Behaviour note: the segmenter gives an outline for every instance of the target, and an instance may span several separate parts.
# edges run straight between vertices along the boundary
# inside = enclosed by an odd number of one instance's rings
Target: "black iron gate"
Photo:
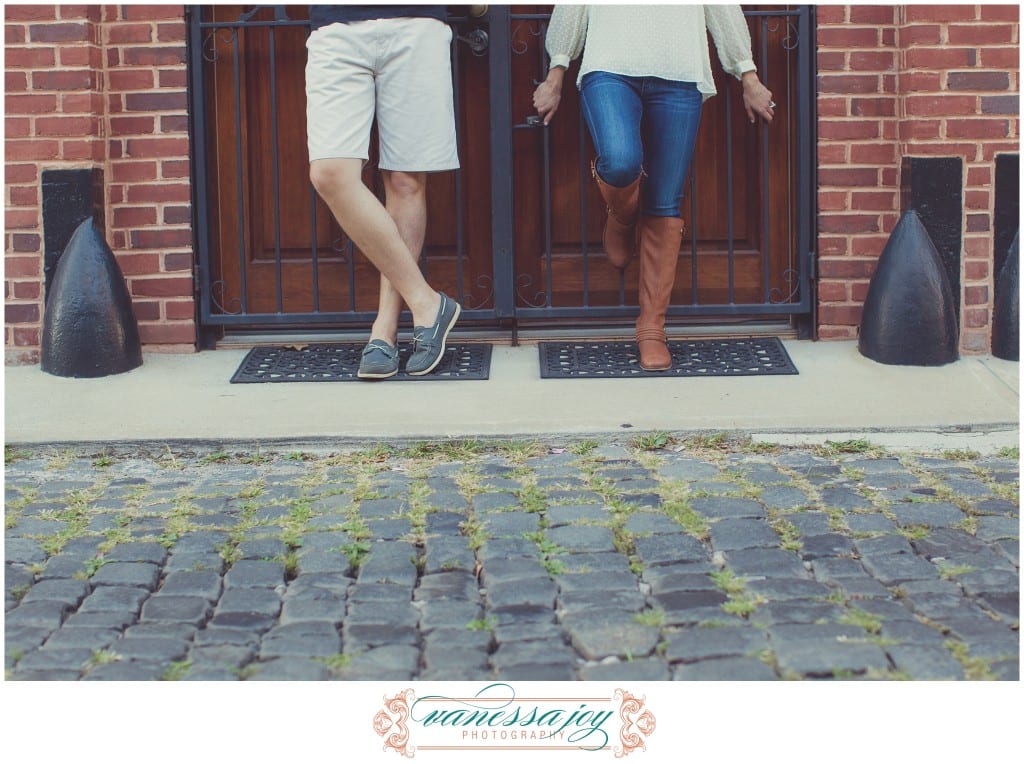
[[[216,332],[260,328],[353,328],[369,326],[374,314],[376,280],[343,232],[324,230],[334,224],[309,185],[306,168],[283,153],[280,125],[293,118],[288,105],[302,81],[280,81],[281,60],[296,56],[294,36],[308,34],[308,22],[295,18],[297,6],[240,6],[229,19],[205,6],[189,6],[190,85],[197,268],[196,282],[202,328]],[[627,327],[638,310],[626,276],[612,285],[600,246],[601,207],[589,182],[588,138],[581,118],[573,125],[575,180],[553,164],[551,128],[538,125],[521,94],[542,78],[547,64],[542,41],[550,13],[519,13],[514,6],[489,6],[484,17],[450,16],[455,33],[452,49],[462,165],[445,187],[453,202],[448,238],[424,252],[423,267],[432,283],[445,278],[444,288],[464,305],[465,325],[478,324],[496,332],[528,322],[600,322]],[[692,174],[684,215],[690,218],[669,320],[791,318],[807,332],[813,319],[815,148],[813,6],[782,6],[747,11],[761,75],[784,107],[771,145],[767,128],[748,140],[734,135],[735,82],[719,81],[726,136],[710,172]],[[267,63],[259,85],[269,93],[265,109],[246,122],[245,58]],[[466,59],[481,61],[487,106],[465,118],[466,98],[480,98],[480,85],[465,81]],[[708,217],[697,210],[698,199],[721,198],[714,222],[721,230],[712,244],[705,233]],[[737,176],[734,161],[737,150],[759,162],[755,180]],[[292,224],[301,215],[306,232],[290,243],[282,238],[282,220]],[[487,189],[467,174],[467,167],[487,169]],[[736,234],[737,215],[743,216],[746,240]],[[226,124],[215,138],[212,125],[216,119]],[[486,116],[490,132],[484,138],[481,114]],[[713,178],[706,190],[697,178]],[[221,67],[212,85],[211,67]],[[784,61],[776,72],[769,62]]]

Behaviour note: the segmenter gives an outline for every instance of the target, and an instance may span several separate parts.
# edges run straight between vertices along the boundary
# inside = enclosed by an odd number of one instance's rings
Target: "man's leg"
[[[387,210],[363,183],[361,176],[363,160],[350,158],[315,159],[311,164],[311,179],[316,190],[328,205],[341,227],[378,270],[410,308],[415,326],[432,326],[437,316],[441,299],[439,294],[427,284],[397,225]]]
[[[421,172],[411,173],[385,170],[381,172],[385,189],[386,210],[393,220],[403,241],[415,260],[419,260],[425,239],[427,216],[426,189],[426,174]],[[382,339],[392,346],[396,345],[400,314],[403,304],[401,295],[385,276],[381,276],[378,315],[371,330],[371,339]]]
[[[308,56],[306,74],[307,124],[312,183],[348,236],[373,264],[398,296],[389,293],[387,312],[395,317],[394,326],[380,326],[380,333],[397,334],[397,317],[403,300],[409,307],[414,321],[413,352],[405,365],[408,375],[425,375],[435,368],[444,353],[446,338],[461,313],[460,305],[428,286],[418,267],[417,256],[423,240],[416,244],[414,255],[390,213],[362,182],[361,170],[368,153],[370,126],[376,111],[380,137],[381,169],[411,169],[402,156],[398,165],[385,162],[392,144],[385,126],[401,120],[402,106],[411,108],[407,97],[384,84],[386,66],[379,61],[380,35],[389,28],[396,33],[409,26],[395,22],[416,21],[389,19],[352,24],[332,24],[312,32],[307,43]],[[359,378],[385,378],[397,372],[397,351],[372,340],[364,350],[358,373]],[[424,19],[436,38],[450,40],[450,28],[431,19]],[[427,163],[416,170],[443,169]],[[451,132],[454,138],[454,117],[450,114]],[[414,107],[408,114],[418,115],[422,110]],[[425,146],[421,137],[417,146],[421,153]]]

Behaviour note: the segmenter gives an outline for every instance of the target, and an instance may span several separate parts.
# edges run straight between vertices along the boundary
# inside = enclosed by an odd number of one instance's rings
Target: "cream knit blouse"
[[[696,83],[705,100],[716,93],[711,70],[707,34],[710,30],[724,71],[738,78],[746,71],[756,70],[752,57],[749,30],[739,5],[557,5],[552,14],[546,37],[546,46],[552,67],[565,67],[583,51],[583,58],[577,85],[589,71],[603,71],[632,76],[653,76],[665,79]]]

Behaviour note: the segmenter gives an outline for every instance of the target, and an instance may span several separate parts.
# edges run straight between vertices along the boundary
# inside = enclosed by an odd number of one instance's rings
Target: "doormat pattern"
[[[668,345],[673,361],[672,369],[665,371],[645,371],[640,367],[637,345],[633,342],[543,342],[539,344],[541,371],[541,378],[560,379],[649,377],[692,377],[794,375],[799,373],[778,338],[769,338],[669,341]]]
[[[367,382],[376,380],[362,380],[356,376],[364,343],[345,343],[341,344],[317,344],[252,348],[231,379],[231,383],[295,382],[343,382],[350,381]],[[411,351],[411,346],[399,345],[400,369],[398,374],[383,381],[412,380],[488,380],[493,346],[486,344],[455,344],[449,343],[439,364],[430,374],[422,376],[410,376],[403,371]]]

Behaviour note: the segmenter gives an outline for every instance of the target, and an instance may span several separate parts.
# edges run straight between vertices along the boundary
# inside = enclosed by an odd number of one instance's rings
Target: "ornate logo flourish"
[[[637,749],[646,750],[646,738],[652,734],[656,727],[656,719],[649,709],[644,708],[645,696],[638,698],[627,691],[620,688],[615,690],[614,697],[621,698],[619,714],[622,725],[620,732],[620,739],[621,745],[614,748],[616,758],[622,758]]]
[[[373,722],[374,729],[384,740],[383,750],[393,749],[405,757],[413,758],[415,754],[415,746],[410,745],[410,731],[406,723],[410,714],[410,705],[415,697],[414,691],[410,688],[391,697],[384,696],[385,708],[380,710],[375,716]]]

